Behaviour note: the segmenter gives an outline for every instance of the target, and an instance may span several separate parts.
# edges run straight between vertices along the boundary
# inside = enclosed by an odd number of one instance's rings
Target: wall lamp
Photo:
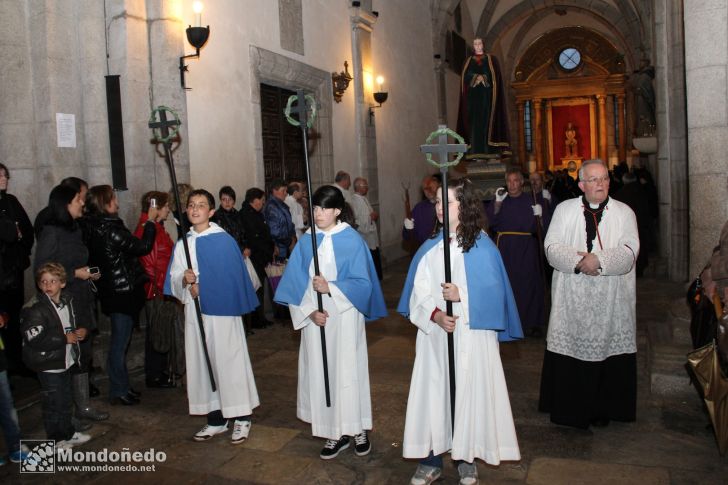
[[[186,32],[187,40],[196,50],[195,54],[181,56],[179,63],[181,86],[184,90],[189,90],[192,88],[187,88],[185,84],[185,74],[188,70],[188,66],[184,62],[185,59],[198,58],[200,57],[200,49],[204,46],[208,39],[210,32],[209,24],[206,28],[201,26],[201,13],[203,9],[203,3],[198,1],[193,3],[193,11],[195,12],[197,27],[188,26]]]
[[[374,124],[373,123],[374,113],[374,109],[383,107],[382,104],[386,102],[388,98],[388,92],[384,91],[383,86],[384,82],[384,78],[381,76],[377,76],[376,80],[378,87],[378,91],[373,93],[374,100],[378,103],[378,106],[369,106],[369,117],[370,125]]]

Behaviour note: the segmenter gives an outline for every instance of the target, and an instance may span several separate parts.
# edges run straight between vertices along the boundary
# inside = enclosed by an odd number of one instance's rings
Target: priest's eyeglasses
[[[584,180],[585,183],[594,184],[598,183],[600,182],[605,184],[609,182],[610,179],[609,176],[604,176],[602,177],[594,177]]]

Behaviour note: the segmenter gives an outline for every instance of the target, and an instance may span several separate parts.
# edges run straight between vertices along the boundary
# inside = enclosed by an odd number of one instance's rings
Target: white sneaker
[[[469,463],[463,462],[458,465],[458,470],[460,477],[459,485],[475,485],[479,483],[477,468],[475,463]]]
[[[228,429],[228,423],[226,420],[225,424],[218,426],[205,425],[201,430],[196,433],[192,438],[196,441],[206,441],[210,439],[214,436],[226,432]]]
[[[411,478],[410,485],[430,485],[440,477],[441,473],[441,468],[429,466],[428,465],[418,464],[415,474]]]
[[[247,440],[250,430],[252,424],[250,420],[235,420],[231,440],[231,444],[238,444],[242,443]]]
[[[85,443],[91,439],[90,435],[80,432],[75,432],[72,437],[67,440],[63,440],[56,443],[56,447],[68,448],[72,448],[74,446]]]

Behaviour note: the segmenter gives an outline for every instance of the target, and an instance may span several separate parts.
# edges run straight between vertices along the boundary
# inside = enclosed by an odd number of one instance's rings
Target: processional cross
[[[308,128],[312,127],[317,111],[315,100],[313,96],[304,94],[304,90],[298,89],[296,95],[290,95],[284,113],[290,125],[301,127],[304,147],[306,174],[306,180],[308,188],[308,204],[313,261],[314,265],[314,275],[320,276],[317,248],[316,231],[314,220],[313,209],[311,176],[308,146]],[[326,341],[325,326],[320,326],[320,333],[326,406],[331,408],[330,390]],[[323,313],[322,293],[317,292],[318,311]],[[291,113],[297,114],[299,119],[292,118]],[[294,109],[293,102],[297,102]]]
[[[442,176],[442,187],[443,239],[445,274],[445,283],[451,283],[451,271],[449,237],[448,171],[450,167],[458,164],[469,147],[464,143],[464,139],[445,125],[439,125],[437,130],[430,134],[425,144],[420,146],[421,152],[425,153],[428,163],[438,167]],[[454,433],[455,401],[456,386],[455,377],[454,346],[453,332],[447,332],[449,377],[449,385],[452,430]],[[448,316],[453,316],[452,301],[446,301],[446,311]],[[448,144],[448,136],[455,138],[460,143],[454,144]],[[450,154],[458,154],[454,160],[450,161]],[[432,154],[438,155],[438,161],[433,161]],[[435,145],[431,143],[436,137],[438,141]]]
[[[171,143],[178,133],[181,122],[176,113],[171,109],[165,106],[160,106],[152,111],[148,126],[152,129],[155,137],[156,141],[164,145],[165,153],[165,158],[169,168],[173,191],[174,191],[177,212],[179,216],[179,222],[182,229],[182,240],[188,269],[192,269],[190,252],[186,234],[188,230],[183,215],[183,209],[178,186],[171,147]],[[200,337],[212,390],[214,393],[216,390],[216,384],[213,373],[205,336],[200,303],[198,295],[194,300]],[[169,121],[167,118],[167,111],[173,115],[174,119]],[[159,113],[159,121],[157,121],[156,114]],[[159,133],[154,132],[158,128]]]

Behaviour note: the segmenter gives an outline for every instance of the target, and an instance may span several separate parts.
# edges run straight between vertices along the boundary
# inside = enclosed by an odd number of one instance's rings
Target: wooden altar
[[[625,97],[626,81],[624,58],[609,41],[600,34],[584,27],[566,27],[545,34],[531,44],[518,62],[512,87],[518,112],[518,137],[513,146],[522,164],[527,158],[524,115],[527,101],[531,109],[532,154],[538,171],[567,168],[565,164],[573,159],[579,166],[582,160],[599,158],[608,164],[608,154],[615,149],[620,160],[626,160],[626,148],[632,144],[627,138]],[[564,156],[564,132],[567,121],[576,124],[579,151],[577,157]],[[568,69],[561,65],[559,56],[575,51],[580,57],[578,63],[574,61]]]

